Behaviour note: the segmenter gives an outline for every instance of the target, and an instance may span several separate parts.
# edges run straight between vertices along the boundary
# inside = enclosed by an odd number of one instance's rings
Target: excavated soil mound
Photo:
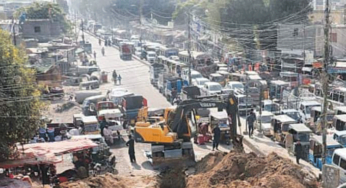
[[[119,176],[111,174],[104,174],[106,175],[102,175],[81,180],[74,182],[66,182],[61,184],[61,188],[125,188],[134,187],[153,188],[157,188],[159,187],[157,183],[156,178],[152,177],[127,177]]]
[[[316,178],[305,172],[297,165],[293,164],[290,160],[279,157],[277,154],[273,153],[266,157],[259,157],[253,153],[239,153],[231,152],[226,155],[219,153],[210,154],[200,161],[197,165],[196,170],[196,174],[187,178],[186,185],[187,188],[196,188],[194,187],[205,188],[215,187],[222,188],[246,188],[250,187],[261,188],[318,188],[318,183]]]

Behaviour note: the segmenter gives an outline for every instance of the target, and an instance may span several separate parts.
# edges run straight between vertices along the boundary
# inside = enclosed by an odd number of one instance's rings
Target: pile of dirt
[[[275,152],[266,157],[259,157],[253,153],[238,153],[232,152],[227,154],[221,153],[209,154],[198,163],[196,169],[196,174],[187,178],[186,185],[187,188],[192,188],[196,187],[203,188],[215,187],[228,188],[248,188],[246,187],[267,188],[314,188],[318,188],[318,182],[316,178],[310,174],[302,170],[300,166],[293,164],[290,160],[279,157]]]
[[[158,181],[158,184],[160,188],[184,188],[186,187],[185,176],[185,168],[182,166],[178,166],[180,165],[176,166],[174,167],[176,168],[170,168],[165,170],[160,173]]]
[[[108,173],[109,174],[101,175],[74,182],[66,182],[61,184],[61,188],[111,188],[109,187],[116,188],[125,188],[134,187],[153,188],[157,188],[159,187],[157,183],[157,181],[155,177],[151,177],[133,176],[127,177],[110,174]]]

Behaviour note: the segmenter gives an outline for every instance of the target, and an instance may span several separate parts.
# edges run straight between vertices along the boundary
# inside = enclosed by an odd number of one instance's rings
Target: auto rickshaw
[[[288,116],[286,115],[279,115],[272,117],[271,125],[272,127],[274,137],[272,138],[276,141],[279,142],[280,145],[284,145],[284,141],[286,136],[288,133],[289,129],[289,125],[292,124],[296,123],[296,121]]]
[[[335,133],[333,133],[333,139],[337,141],[339,143],[344,147],[346,147],[346,130],[344,131],[335,131]]]
[[[315,135],[311,137],[310,142],[309,156],[309,160],[313,165],[321,170],[322,170],[323,163],[322,162],[322,136]],[[326,164],[332,164],[332,157],[335,149],[342,148],[343,146],[335,140],[334,140],[332,135],[327,135],[327,142],[326,140],[327,145],[326,160]]]
[[[82,126],[82,117],[83,117],[85,116],[81,113],[82,114],[74,114],[73,117],[73,123],[74,125],[79,127]]]
[[[231,80],[231,73],[230,73],[226,71],[217,71],[217,73],[223,76],[225,80],[226,84],[227,83]]]
[[[217,73],[214,73],[209,75],[209,80],[212,82],[216,82],[223,86],[224,87],[226,83],[225,80],[225,79],[222,75]]]
[[[279,100],[280,102],[282,99],[282,94],[284,89],[290,85],[288,84],[290,83],[279,80],[274,80],[270,82],[269,87],[269,94],[270,98]]]
[[[212,129],[213,130],[216,125],[219,125],[221,132],[220,142],[225,144],[228,145],[230,144],[230,128],[228,125],[228,117],[226,112],[222,111],[223,112],[211,112],[209,116],[210,128],[210,133]]]
[[[85,135],[94,134],[100,134],[100,130],[98,121],[96,117],[97,116],[83,116],[82,119],[83,125],[82,123],[82,128]]]
[[[322,108],[320,107],[312,107],[311,110],[311,114],[310,123],[309,121],[306,125],[312,129],[316,134],[320,134],[322,131],[321,132],[321,127],[319,126],[321,122],[321,118],[320,120]],[[335,114],[336,113],[332,110],[329,110],[328,108],[327,115],[327,124],[328,128],[331,128],[333,124],[333,118]]]
[[[246,82],[246,76],[245,74],[237,73],[231,73],[230,76],[231,80],[230,78],[230,81],[238,81],[243,83],[244,85]]]
[[[292,134],[293,136],[293,145],[289,148],[291,149],[289,152],[294,154],[295,156],[295,144],[299,139],[303,149],[302,159],[308,161],[309,157],[310,139],[310,135],[312,132],[306,125],[302,124],[290,124],[289,127],[289,134]]]
[[[342,131],[346,130],[346,115],[335,115],[333,119],[333,126],[336,130],[337,131]]]

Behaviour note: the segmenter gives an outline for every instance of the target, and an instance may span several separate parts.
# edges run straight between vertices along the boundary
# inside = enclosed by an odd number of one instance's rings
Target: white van
[[[338,167],[340,171],[340,184],[345,183],[346,183],[346,148],[342,148],[340,149],[336,149],[334,152],[332,159],[332,165]]]

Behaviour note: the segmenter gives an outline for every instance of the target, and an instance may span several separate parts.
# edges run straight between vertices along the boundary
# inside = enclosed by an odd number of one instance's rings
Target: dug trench
[[[217,152],[209,154],[196,164],[195,169],[195,173],[191,175],[187,175],[184,167],[177,165],[173,168],[167,169],[163,171],[156,177],[133,177],[117,176],[108,174],[83,180],[80,182],[75,182],[69,185],[61,186],[64,187],[78,188],[101,187],[130,187],[171,188],[246,188],[250,187],[255,188],[319,188],[320,186],[316,177],[290,161],[279,156],[275,152],[265,157],[260,157],[253,153],[241,153],[233,152],[227,153]]]

